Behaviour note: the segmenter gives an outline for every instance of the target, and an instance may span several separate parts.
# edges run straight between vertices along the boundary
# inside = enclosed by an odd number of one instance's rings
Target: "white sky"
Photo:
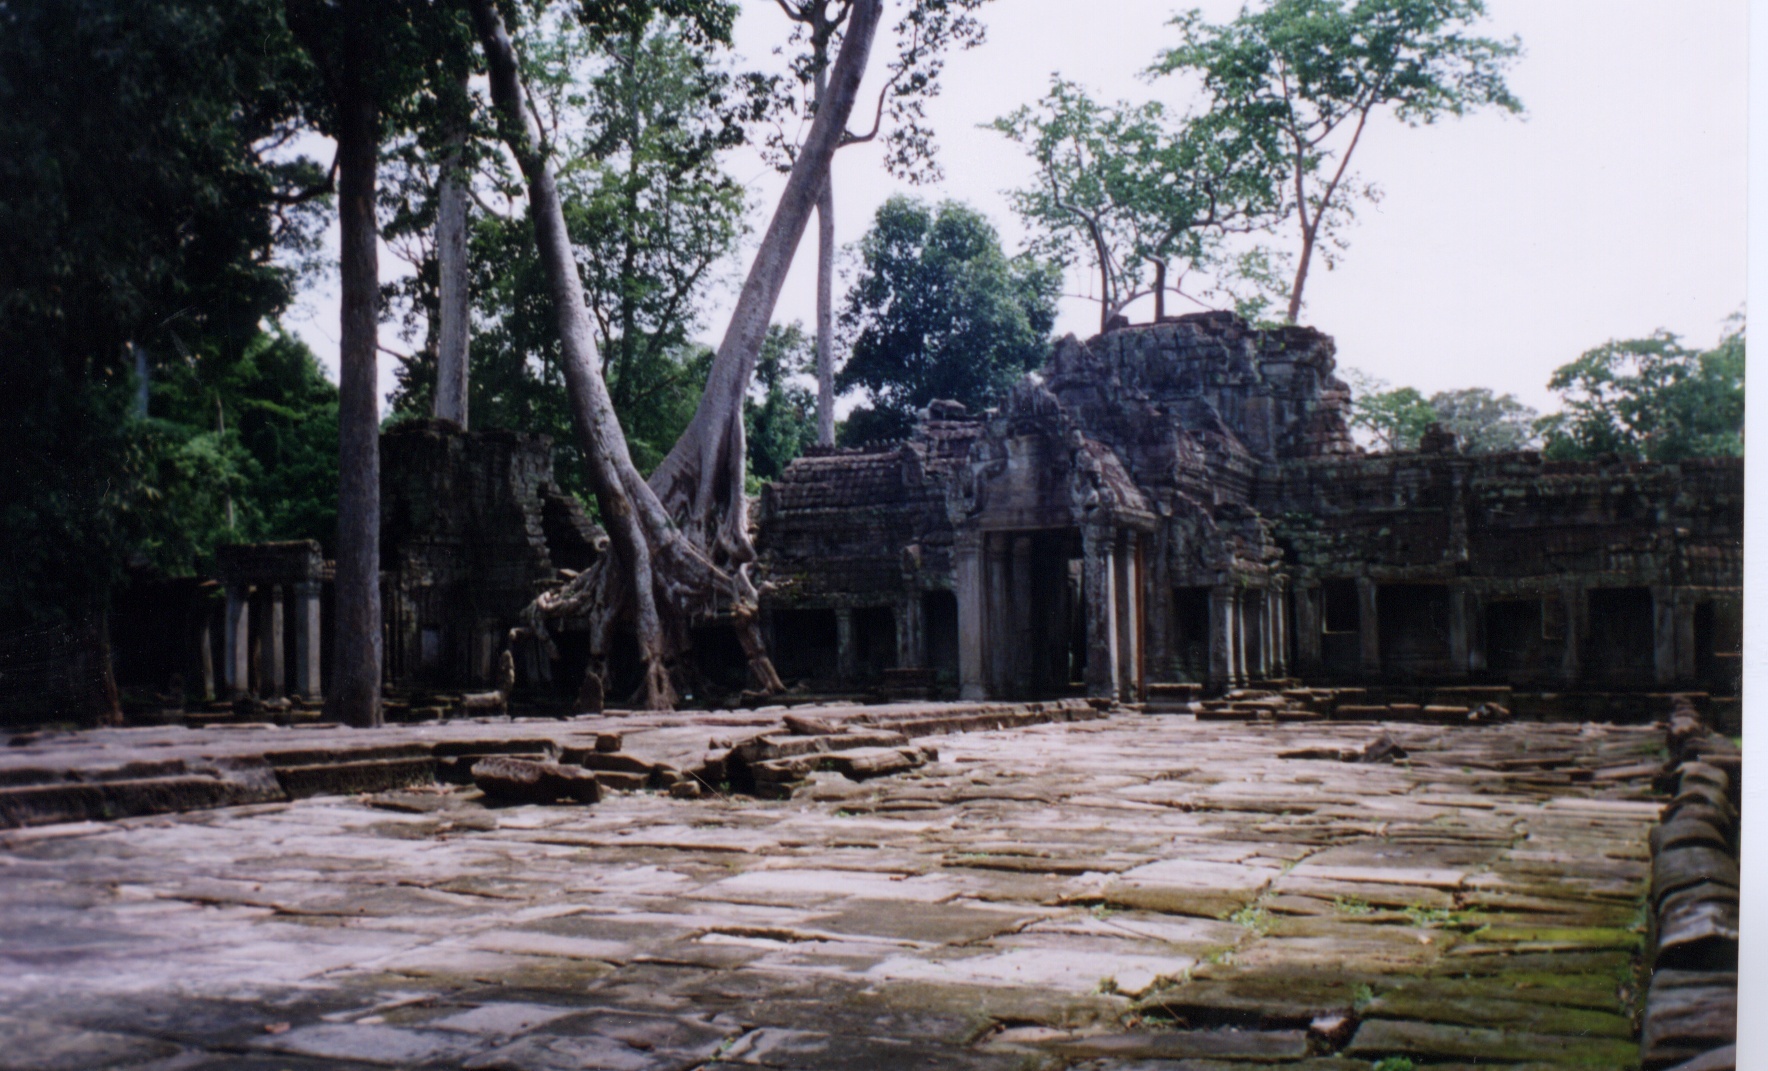
[[[1747,6],[1744,0],[1489,0],[1488,35],[1521,37],[1525,50],[1509,81],[1529,111],[1522,120],[1493,113],[1412,130],[1388,119],[1366,133],[1353,167],[1386,190],[1379,206],[1366,206],[1348,234],[1351,246],[1336,271],[1314,264],[1303,319],[1337,338],[1340,364],[1426,391],[1484,385],[1546,410],[1554,406],[1545,384],[1553,369],[1609,338],[1638,336],[1663,326],[1703,345],[1715,341],[1725,318],[1743,307],[1746,269]],[[1138,75],[1174,37],[1165,21],[1188,3],[1165,0],[997,0],[986,9],[989,43],[950,59],[943,96],[929,108],[947,178],[914,194],[967,201],[993,218],[1011,249],[1024,236],[1002,192],[1029,179],[1029,163],[1015,144],[977,126],[1041,96],[1053,71],[1085,85],[1100,97],[1185,104],[1171,80],[1148,84]],[[904,188],[882,171],[877,146],[855,146],[839,153],[835,166],[838,240],[844,245],[861,236],[878,204]],[[773,0],[745,0],[737,47],[750,64],[770,64],[786,25]],[[329,366],[336,366],[336,282],[308,294],[290,321]],[[814,319],[812,230],[774,319]],[[751,185],[759,231],[779,189],[779,179],[751,156],[737,156],[730,171]],[[1098,306],[1071,298],[1063,303],[1057,332],[1093,333]],[[731,295],[722,293],[705,318],[708,342],[721,335]],[[1232,18],[1239,0],[1201,0],[1211,20]],[[382,383],[390,389],[393,360],[383,358]],[[873,71],[881,70],[886,38],[881,34]]]

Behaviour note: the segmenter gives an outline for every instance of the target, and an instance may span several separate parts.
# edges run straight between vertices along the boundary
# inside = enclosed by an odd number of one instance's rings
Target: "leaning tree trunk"
[[[575,425],[611,546],[608,554],[569,585],[536,601],[527,616],[544,641],[546,616],[586,612],[591,622],[591,663],[579,705],[600,709],[611,631],[621,620],[633,622],[644,667],[643,705],[656,709],[674,706],[669,666],[687,646],[688,627],[695,618],[730,611],[760,690],[777,691],[782,687],[761,641],[756,619],[756,591],[746,572],[755,555],[747,537],[741,405],[777,298],[857,93],[881,10],[881,0],[860,0],[833,77],[830,106],[820,111],[750,270],[693,421],[648,483],[633,464],[596,357],[593,334],[555,183],[525,102],[512,44],[492,0],[471,0],[474,20],[487,55],[502,134],[528,180],[532,218],[560,335],[562,361]]]
[[[825,177],[817,202],[818,240],[817,254],[815,371],[818,386],[817,403],[817,442],[826,447],[834,442],[833,291],[835,241],[834,207],[831,173]],[[820,108],[827,89],[827,66],[819,64],[815,82],[815,106]],[[826,48],[819,53],[826,57]]]
[[[375,209],[379,132],[378,110],[368,87],[364,42],[355,39],[346,45],[338,101],[338,153],[341,315],[339,353],[340,480],[335,584],[334,683],[329,697],[333,713],[352,726],[381,725],[382,622],[379,577],[379,431],[376,370],[379,284]]]

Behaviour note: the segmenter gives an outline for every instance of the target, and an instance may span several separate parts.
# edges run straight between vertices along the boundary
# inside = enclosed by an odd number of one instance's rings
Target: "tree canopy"
[[[1661,329],[1646,338],[1609,341],[1556,370],[1548,386],[1562,396],[1563,410],[1540,421],[1547,456],[1556,459],[1586,459],[1609,455],[1639,460],[1671,461],[1694,457],[1743,456],[1746,327],[1740,318],[1731,324],[1716,347],[1702,351],[1685,346],[1677,335]]]
[[[1225,111],[1188,121],[1176,118],[1161,103],[1101,105],[1074,83],[1056,76],[1043,99],[996,120],[992,127],[1024,147],[1037,169],[1034,184],[1010,192],[1014,209],[1034,233],[1034,250],[1064,265],[1088,262],[1097,281],[1102,330],[1133,301],[1152,293],[1158,313],[1164,306],[1168,265],[1179,262],[1174,291],[1181,293],[1186,272],[1220,268],[1223,235],[1262,229],[1272,224],[1281,201],[1276,142],[1269,126],[1238,122],[1240,117]]]
[[[935,399],[951,399],[979,409],[996,403],[1015,380],[1040,363],[1046,354],[1059,275],[1055,266],[1028,256],[1007,257],[993,226],[976,210],[952,201],[937,206],[898,195],[881,206],[859,246],[861,267],[840,320],[850,340],[850,355],[837,380],[842,389],[864,389],[869,403],[852,413],[844,431],[844,442],[906,434],[917,412]]]
[[[1485,14],[1483,0],[1269,0],[1261,6],[1248,6],[1228,24],[1211,25],[1195,10],[1174,19],[1182,44],[1162,52],[1153,70],[1158,75],[1184,74],[1201,79],[1210,113],[1268,133],[1281,148],[1276,163],[1286,171],[1289,194],[1284,213],[1295,218],[1300,242],[1287,301],[1287,321],[1297,321],[1312,259],[1319,254],[1330,268],[1357,199],[1377,196],[1377,187],[1359,181],[1348,167],[1374,116],[1386,111],[1406,125],[1421,125],[1489,106],[1515,113],[1522,107],[1503,79],[1509,63],[1520,53],[1520,43],[1476,36],[1468,28]]]
[[[105,0],[71,0],[65,3],[0,5],[0,221],[0,381],[0,528],[8,547],[8,567],[0,580],[0,614],[15,622],[99,612],[127,562],[155,559],[187,572],[216,518],[194,499],[167,494],[160,480],[181,465],[187,476],[224,461],[220,442],[207,458],[189,436],[132,416],[138,395],[137,355],[151,380],[193,363],[223,381],[263,342],[260,325],[287,305],[300,263],[315,250],[326,186],[324,167],[282,151],[299,126],[314,73],[284,26],[279,0],[169,0],[149,5]],[[181,526],[199,534],[177,549],[164,533]]]
[[[1354,389],[1349,424],[1375,447],[1386,452],[1416,450],[1424,433],[1434,424],[1454,434],[1459,452],[1471,454],[1508,452],[1530,449],[1538,444],[1534,427],[1538,413],[1509,394],[1499,395],[1487,388],[1467,388],[1442,391],[1427,397],[1410,386],[1394,387],[1379,379],[1347,369],[1347,375]]]

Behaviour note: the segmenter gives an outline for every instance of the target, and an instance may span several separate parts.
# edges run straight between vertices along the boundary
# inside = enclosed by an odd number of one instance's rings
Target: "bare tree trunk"
[[[381,725],[382,622],[379,577],[379,442],[376,370],[379,289],[375,208],[379,129],[377,106],[367,87],[363,41],[346,44],[339,104],[338,147],[341,317],[340,330],[340,483],[335,587],[334,684],[329,696],[332,712],[348,724],[365,727]]]
[[[834,410],[835,402],[833,356],[833,281],[835,246],[832,185],[832,178],[825,182],[817,207],[818,229],[816,373],[818,386],[817,405],[818,443],[831,446],[834,441]]]
[[[1302,251],[1292,287],[1286,311],[1285,323],[1293,325],[1297,322],[1303,299],[1303,291],[1308,274],[1316,239],[1316,231],[1304,225]]]
[[[777,297],[855,100],[882,7],[881,0],[860,0],[834,73],[829,106],[819,112],[751,268],[694,419],[648,484],[637,474],[603,380],[555,182],[526,109],[512,45],[492,0],[470,0],[474,19],[489,62],[493,97],[501,114],[504,136],[528,180],[531,210],[558,323],[568,392],[597,500],[611,539],[611,553],[561,590],[537,599],[528,617],[544,642],[546,616],[587,611],[591,622],[591,677],[581,695],[602,695],[609,636],[617,620],[633,620],[645,669],[644,704],[655,709],[674,705],[668,664],[687,645],[687,627],[695,617],[730,612],[760,690],[777,691],[782,687],[763,646],[756,620],[757,592],[745,572],[754,555],[746,532],[742,404]]]
[[[468,281],[467,232],[468,199],[467,176],[463,173],[461,139],[457,134],[445,159],[438,193],[439,205],[436,235],[439,278],[439,332],[437,380],[433,410],[435,417],[451,421],[464,429],[468,426],[469,348],[470,331]]]
[[[835,245],[834,206],[831,173],[825,178],[817,203],[818,237],[816,354],[818,444],[828,446],[834,443],[833,296],[833,280]],[[827,66],[818,65],[815,82],[815,105],[820,108],[827,91]]]

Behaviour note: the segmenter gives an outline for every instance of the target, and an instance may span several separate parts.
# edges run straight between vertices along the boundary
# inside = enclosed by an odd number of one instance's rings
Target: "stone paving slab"
[[[487,807],[471,786],[426,786],[0,831],[0,1067],[165,1069],[606,1068],[754,1071],[759,1068],[1248,1069],[1363,1071],[1389,1056],[1440,1069],[1455,1065],[1630,1068],[1648,831],[1660,811],[1647,771],[1660,739],[1650,728],[1518,724],[1470,727],[1214,722],[1125,713],[929,738],[940,758],[907,773],[857,782],[825,770],[794,800],[614,791],[596,805]],[[652,732],[682,754],[774,723],[747,713],[508,728],[553,741],[622,729],[630,753]],[[121,769],[129,747],[217,747],[101,737],[32,742],[0,768]],[[1357,753],[1385,732],[1410,756],[1389,765],[1278,757],[1283,752]],[[937,727],[939,705],[919,704],[913,716]]]

